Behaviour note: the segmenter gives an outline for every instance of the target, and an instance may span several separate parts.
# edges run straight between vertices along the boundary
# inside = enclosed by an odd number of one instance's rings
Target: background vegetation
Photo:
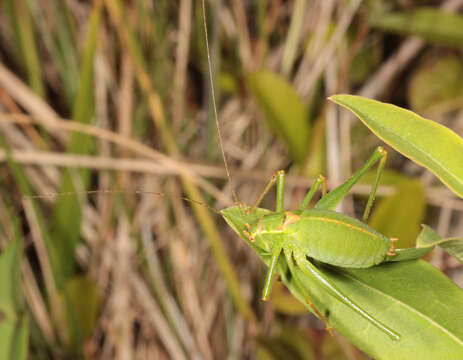
[[[368,358],[337,333],[331,338],[322,324],[278,283],[268,304],[259,300],[266,269],[253,251],[230,230],[214,211],[232,204],[231,185],[225,176],[213,117],[200,1],[38,0],[4,0],[0,12],[0,169],[0,278],[0,347],[9,358],[194,359],[361,359]],[[316,175],[326,173],[330,189],[349,176],[381,142],[346,111],[325,100],[334,93],[351,93],[396,103],[463,133],[463,20],[461,0],[434,1],[234,0],[207,2],[207,20],[221,130],[236,192],[241,202],[252,203],[276,169],[288,171],[286,208],[296,208]],[[428,172],[387,147],[390,155],[370,224],[384,234],[400,238],[399,248],[413,246],[422,222],[431,225],[443,238],[463,234],[463,203]],[[360,215],[374,175],[366,177],[338,209],[351,216]],[[463,287],[463,269],[456,260],[436,249],[428,260]],[[265,206],[273,209],[273,193],[265,200]]]

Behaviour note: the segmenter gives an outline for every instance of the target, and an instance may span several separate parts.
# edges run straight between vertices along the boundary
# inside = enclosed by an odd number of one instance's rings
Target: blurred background
[[[275,283],[269,303],[261,302],[260,296],[266,269],[250,248],[229,229],[216,211],[232,204],[231,185],[225,174],[213,112],[201,1],[138,0],[3,0],[0,12],[0,248],[0,349],[7,359],[358,359],[368,358],[340,335],[329,336],[322,324],[279,283]],[[325,99],[335,93],[350,93],[391,102],[439,122],[463,135],[463,0],[293,0],[205,0],[214,87],[224,148],[237,198],[249,205],[256,199],[276,169],[288,171],[285,207],[296,208],[317,175],[326,174],[330,190],[361,166],[381,142],[349,114]],[[413,247],[422,222],[431,225],[442,237],[463,235],[463,204],[428,172],[387,147],[389,157],[370,224],[383,233],[400,239],[398,247]],[[367,174],[338,210],[358,218],[364,207],[374,174]],[[437,248],[428,260],[463,287],[463,268]],[[261,206],[274,209],[274,195],[271,191]]]

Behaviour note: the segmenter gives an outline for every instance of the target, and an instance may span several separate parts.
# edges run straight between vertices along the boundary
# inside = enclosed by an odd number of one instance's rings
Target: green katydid
[[[262,298],[267,301],[269,294],[273,276],[279,256],[283,255],[291,271],[296,266],[303,270],[304,274],[320,284],[334,297],[352,309],[394,339],[398,341],[399,335],[359,307],[327,280],[310,259],[314,259],[324,263],[340,267],[359,268],[367,268],[391,259],[395,256],[393,240],[379,233],[360,221],[332,210],[343,198],[364,173],[379,161],[377,175],[363,215],[363,222],[367,219],[375,196],[376,190],[386,158],[386,151],[379,146],[363,167],[349,178],[346,182],[326,195],[325,177],[319,176],[298,209],[294,211],[283,211],[284,171],[278,171],[272,178],[269,184],[253,206],[249,207],[241,204],[222,210],[221,214],[229,225],[237,232],[239,236],[270,255],[271,260],[265,281]],[[258,219],[254,214],[262,198],[275,182],[277,191],[275,212],[269,211]],[[313,209],[306,209],[320,185],[323,190],[323,197],[318,201]],[[307,302],[318,316],[323,319],[330,330],[327,320],[316,309],[310,297],[301,285],[300,290],[305,296]],[[235,212],[237,206],[243,211]],[[295,277],[296,284],[300,281]]]
[[[263,301],[268,299],[275,269],[282,253],[290,271],[295,274],[295,267],[301,269],[305,275],[321,285],[327,292],[359,314],[394,340],[399,340],[401,336],[358,306],[326,279],[311,259],[342,268],[368,268],[386,261],[393,261],[396,255],[393,243],[395,239],[384,236],[364,223],[368,218],[375,196],[380,177],[386,161],[387,153],[382,147],[378,147],[362,168],[355,173],[344,183],[327,194],[325,178],[320,175],[304,199],[299,209],[292,211],[283,210],[285,174],[283,170],[277,171],[251,208],[238,201],[231,178],[223,147],[216,105],[206,21],[204,0],[202,4],[206,51],[208,62],[209,76],[214,114],[220,148],[225,168],[236,205],[219,211],[225,220],[239,236],[271,257],[262,296]],[[363,222],[333,210],[347,194],[356,182],[379,160],[379,163],[375,180],[362,218]],[[276,212],[257,208],[265,195],[276,182]],[[419,258],[433,248],[419,249],[396,249],[401,252],[397,260]],[[304,287],[298,286],[308,304],[330,329],[328,321],[316,308]],[[307,209],[315,193],[321,186],[323,195],[312,210]],[[301,280],[294,276],[296,284]]]
[[[319,176],[305,197],[299,209],[292,211],[283,210],[284,184],[284,171],[279,171],[274,175],[262,194],[253,206],[248,207],[240,203],[225,209],[220,212],[226,221],[240,237],[269,254],[271,259],[263,290],[262,300],[268,299],[273,276],[279,258],[282,254],[290,270],[297,266],[305,275],[321,285],[326,291],[370,322],[396,341],[401,337],[397,333],[376,319],[358,306],[326,279],[311,259],[342,268],[368,268],[386,261],[393,261],[396,255],[393,243],[395,239],[386,237],[365,224],[371,209],[387,153],[379,146],[363,167],[351,176],[346,182],[327,194],[324,176]],[[363,215],[363,222],[333,210],[365,172],[379,161],[376,178]],[[255,217],[256,209],[261,214],[263,209],[257,208],[262,199],[275,182],[277,191],[275,212],[267,211],[260,217]],[[409,260],[420,257],[432,249],[425,249],[418,251],[414,249],[400,249],[400,258]],[[298,288],[316,314],[324,321],[330,330],[328,322],[318,311],[303,286]],[[321,185],[323,195],[312,209],[307,209],[312,197]],[[296,284],[301,281],[295,276]],[[237,213],[236,206],[241,210]]]

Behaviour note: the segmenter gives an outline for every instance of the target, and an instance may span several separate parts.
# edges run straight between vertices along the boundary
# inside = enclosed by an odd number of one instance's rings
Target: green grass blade
[[[30,199],[41,233],[41,235],[44,241],[54,280],[57,283],[61,280],[63,264],[69,261],[68,259],[60,256],[58,245],[52,241],[50,235],[46,230],[44,217],[42,212],[33,198]],[[27,196],[33,195],[33,191],[28,179],[21,166],[14,162],[9,155],[10,149],[1,135],[0,137],[0,145],[7,151],[7,160],[8,166],[18,187],[21,194]]]
[[[87,124],[91,122],[94,116],[93,64],[101,13],[102,5],[102,1],[97,1],[93,9],[89,24],[81,66],[78,89],[72,112],[72,117],[74,121]],[[54,213],[54,221],[52,233],[56,243],[59,244],[61,257],[68,259],[63,270],[65,279],[72,275],[74,267],[74,251],[80,236],[81,211],[80,204],[77,197],[60,197],[57,201]],[[72,133],[68,146],[67,151],[71,153],[86,154],[93,152],[93,148],[94,140],[89,136],[84,134]],[[74,192],[75,188],[72,177],[69,171],[64,171],[60,185],[59,192]],[[81,182],[85,190],[89,182],[89,171],[85,170],[79,172]]]
[[[8,246],[0,255],[0,355],[0,359],[11,360],[22,359],[26,359],[28,344],[28,321],[25,315],[21,313],[20,282],[20,262],[22,250],[20,241],[15,241]]]
[[[353,95],[336,95],[329,98],[329,99],[353,112],[369,129],[385,142],[401,153],[417,163],[427,168],[432,172],[445,184],[459,196],[463,198],[463,167],[461,163],[463,156],[463,139],[450,129],[430,120],[424,118],[408,110],[389,104]]]
[[[8,0],[10,18],[15,34],[15,38],[17,42],[18,49],[17,50],[18,58],[23,64],[27,72],[29,85],[39,96],[44,97],[45,93],[45,87],[42,78],[42,66],[40,62],[37,46],[37,43],[34,36],[34,31],[27,0]]]
[[[442,11],[441,9],[423,7],[406,13],[391,13],[373,18],[370,22],[372,26],[383,30],[408,35],[414,35],[419,36],[426,40],[437,44],[454,46],[459,47],[463,46],[463,16],[456,14]]]
[[[394,341],[358,314],[328,294],[320,284],[309,281],[302,270],[299,275],[307,292],[311,294],[313,300],[318,309],[326,316],[333,327],[371,357],[379,359],[450,359],[463,357],[463,314],[460,310],[463,306],[463,291],[444,275],[426,262],[418,260],[384,264],[363,270],[348,270],[317,264],[319,270],[340,290],[363,309],[401,335],[400,341]],[[298,291],[284,258],[280,257],[278,272],[282,281],[300,301],[310,308],[305,302],[302,294]],[[240,232],[246,228],[244,222],[240,222],[240,209],[236,206],[221,211],[228,223]],[[260,252],[252,243],[248,243],[268,266],[270,259],[269,254]],[[256,209],[256,217],[264,216],[269,211],[265,209]]]
[[[73,36],[72,25],[70,19],[67,3],[59,0],[53,0],[50,7],[55,21],[52,25],[48,22],[50,15],[40,6],[44,3],[36,2],[31,2],[31,11],[34,17],[34,20],[37,25],[37,32],[50,56],[50,60],[56,68],[60,81],[60,87],[62,87],[64,102],[67,105],[71,105],[75,99],[79,78],[78,60],[75,37]]]
[[[303,162],[309,149],[310,141],[309,110],[307,105],[287,80],[278,75],[266,70],[260,70],[249,75],[247,79],[249,87],[256,99],[258,104],[263,111],[268,124],[276,136],[281,139],[288,149],[293,159],[299,162]]]

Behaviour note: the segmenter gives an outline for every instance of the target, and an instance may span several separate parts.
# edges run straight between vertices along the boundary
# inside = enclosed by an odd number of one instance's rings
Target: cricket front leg
[[[276,268],[281,251],[281,247],[279,247],[274,249],[268,271],[267,272],[266,276],[265,283],[262,295],[262,300],[267,301],[270,293],[273,277],[274,272]]]
[[[262,201],[264,197],[275,183],[276,181],[277,185],[276,208],[276,212],[279,212],[283,210],[284,194],[285,178],[285,174],[283,170],[279,170],[274,174],[264,190],[250,209],[250,212],[254,211],[257,207]]]

